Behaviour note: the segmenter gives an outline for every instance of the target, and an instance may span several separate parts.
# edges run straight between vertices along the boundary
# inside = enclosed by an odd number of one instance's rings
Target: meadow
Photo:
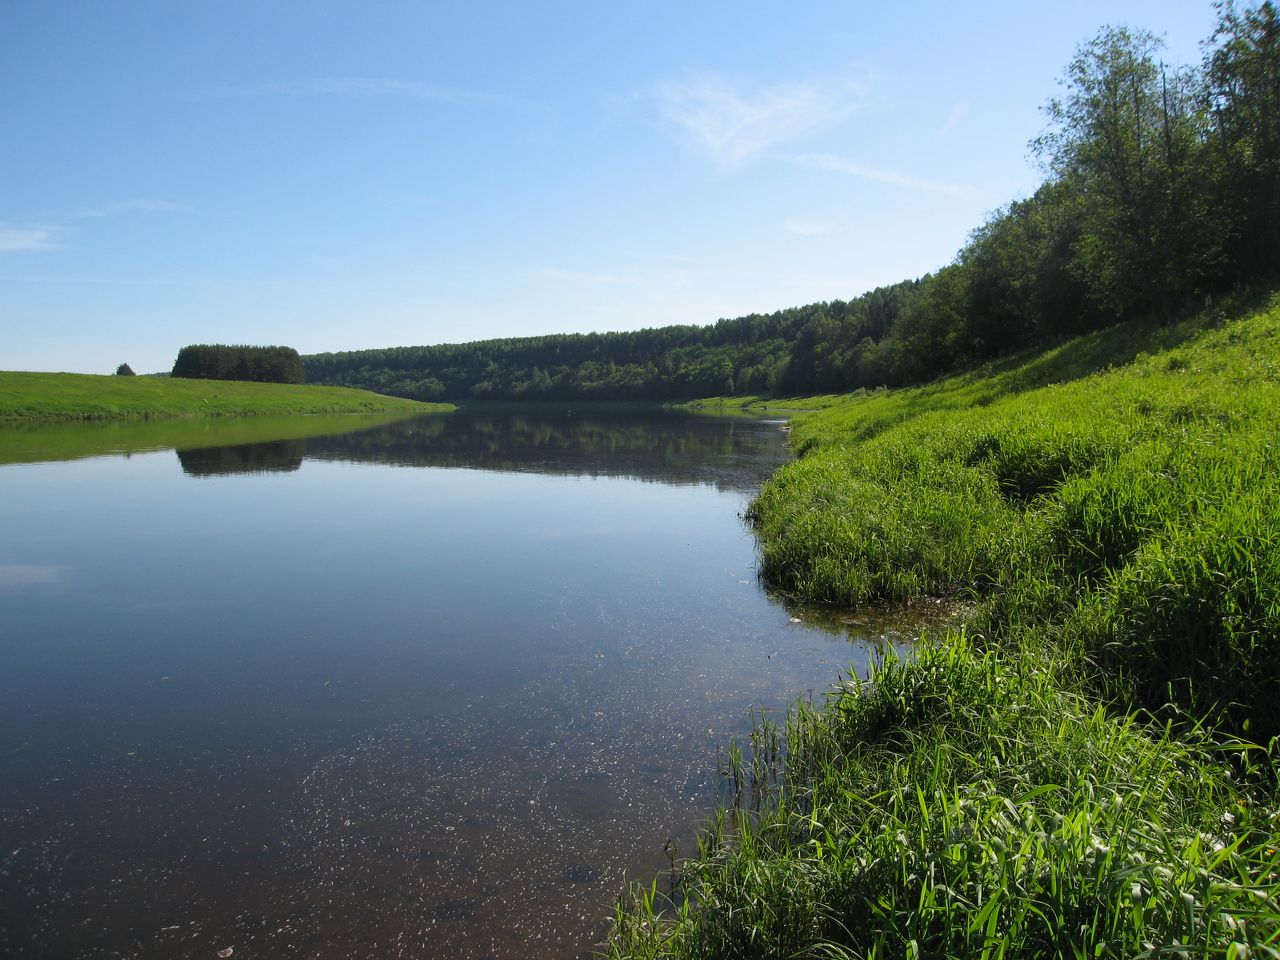
[[[424,412],[453,409],[450,404],[426,404],[350,388],[151,377],[106,376],[60,373],[0,372],[0,420],[87,420],[274,415],[405,412]]]
[[[753,786],[710,827],[667,898],[654,887],[635,889],[618,907],[611,957],[991,957],[1280,956],[1280,836],[1273,738],[1280,730],[1280,295],[1263,293],[1220,303],[1179,323],[1134,322],[917,388],[768,403],[814,409],[794,417],[792,438],[799,457],[771,478],[752,507],[767,581],[799,598],[847,606],[906,604],[945,597],[968,611],[952,631],[923,639],[909,658],[885,658],[869,678],[843,681],[820,703],[799,703],[782,725],[766,720],[727,772]]]

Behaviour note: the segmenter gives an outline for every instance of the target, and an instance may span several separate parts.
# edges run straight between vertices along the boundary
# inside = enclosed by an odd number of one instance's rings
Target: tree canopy
[[[179,351],[170,376],[177,378],[208,379],[301,384],[307,382],[301,357],[294,348],[281,346],[262,346],[197,344],[184,347]]]

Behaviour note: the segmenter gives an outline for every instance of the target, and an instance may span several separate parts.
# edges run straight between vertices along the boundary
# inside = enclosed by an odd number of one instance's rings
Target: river
[[[650,881],[691,838],[719,795],[718,760],[756,707],[782,712],[796,696],[819,695],[844,671],[864,669],[881,631],[785,607],[757,582],[755,542],[741,515],[761,480],[789,457],[779,422],[673,413],[574,412],[458,413],[400,420],[311,419],[4,428],[0,437],[0,955],[47,958],[565,958],[590,956],[626,879]]]

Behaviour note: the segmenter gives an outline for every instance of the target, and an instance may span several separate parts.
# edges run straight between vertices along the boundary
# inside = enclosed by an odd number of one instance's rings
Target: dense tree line
[[[883,340],[920,284],[908,281],[857,298],[723,320],[709,326],[672,326],[622,333],[565,334],[418,347],[405,347],[306,356],[305,361],[309,382],[354,386],[417,399],[569,400],[673,400],[725,394],[797,393],[821,386],[833,390],[856,386],[846,371],[856,371],[867,344]],[[862,368],[873,378],[879,373],[866,361]]]
[[[1048,128],[1031,146],[1047,177],[1033,196],[1009,203],[973,233],[952,263],[918,281],[905,281],[855,298],[728,320],[707,327],[677,326],[622,333],[551,336],[317,355],[305,359],[310,381],[355,386],[418,399],[675,399],[728,394],[784,395],[910,384],[1006,352],[1147,315],[1172,316],[1238,284],[1274,279],[1280,271],[1280,16],[1273,1],[1253,7],[1217,4],[1218,22],[1200,66],[1173,68],[1160,59],[1161,41],[1148,32],[1108,27],[1080,47],[1064,74],[1064,95],[1046,105]]]
[[[206,379],[303,384],[306,380],[303,361],[295,349],[282,346],[209,345],[201,344],[183,347],[179,352],[170,375],[176,378]]]

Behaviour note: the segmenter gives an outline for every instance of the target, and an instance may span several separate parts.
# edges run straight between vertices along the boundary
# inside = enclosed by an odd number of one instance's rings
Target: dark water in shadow
[[[74,431],[39,440],[64,462],[13,463],[0,468],[0,956],[208,958],[230,947],[236,957],[587,957],[625,877],[647,878],[666,865],[664,842],[685,845],[715,796],[715,757],[755,705],[777,708],[867,659],[869,648],[839,623],[818,627],[767,598],[756,581],[754,542],[739,517],[752,489],[788,455],[777,424],[679,415],[460,415],[387,422],[357,421],[353,433],[287,437],[258,426],[252,442],[211,446],[166,424],[168,449],[78,460]],[[132,434],[130,452],[146,448],[145,432]]]

